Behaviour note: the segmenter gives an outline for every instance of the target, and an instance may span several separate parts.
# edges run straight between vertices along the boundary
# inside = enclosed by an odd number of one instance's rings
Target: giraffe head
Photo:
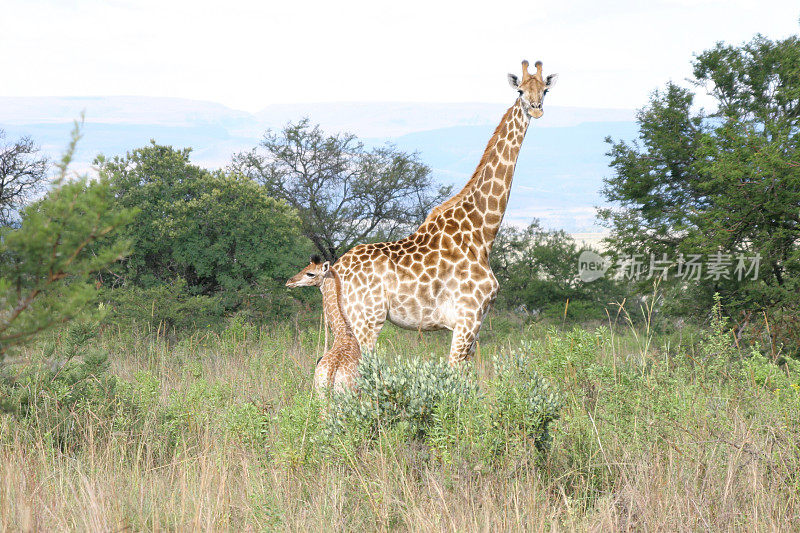
[[[552,74],[543,79],[542,73],[542,62],[538,60],[535,64],[536,71],[533,75],[528,72],[529,61],[522,61],[522,68],[523,75],[521,81],[515,74],[509,74],[508,79],[511,86],[518,91],[526,111],[531,118],[539,119],[543,114],[542,106],[545,94],[555,83],[557,79],[557,74]]]
[[[310,264],[286,282],[286,287],[320,286],[330,269],[330,261],[324,261],[317,255],[311,257]]]

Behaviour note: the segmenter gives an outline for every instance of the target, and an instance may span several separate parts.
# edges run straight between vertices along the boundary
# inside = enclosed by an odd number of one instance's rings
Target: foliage
[[[158,435],[158,439],[146,445],[149,454],[160,462],[179,449],[196,445],[210,433],[232,437],[256,448],[263,446],[265,436],[264,425],[266,419],[257,407],[249,402],[235,401],[229,383],[211,383],[201,375],[195,375],[193,380],[185,387],[173,390],[160,398],[163,382],[150,372],[139,372],[130,380],[119,380],[115,399],[112,426],[116,432],[130,435],[149,430]]]
[[[553,425],[561,416],[563,401],[560,394],[531,365],[530,358],[521,350],[515,350],[510,353],[493,357],[495,376],[483,383],[480,394],[458,396],[450,395],[435,405],[432,424],[425,440],[436,455],[446,462],[466,460],[480,464],[490,464],[502,458],[518,458],[528,455],[531,448],[543,453],[550,449]]]
[[[134,150],[124,157],[98,158],[101,172],[111,183],[118,208],[136,207],[140,210],[135,221],[124,233],[133,241],[133,253],[111,279],[113,285],[127,284],[147,288],[178,281],[192,294],[211,294],[219,291],[236,292],[288,277],[305,258],[309,249],[299,233],[299,221],[294,210],[281,201],[268,197],[265,191],[249,180],[238,175],[207,171],[189,163],[190,149],[179,150],[152,142],[150,146]]]
[[[275,418],[278,437],[273,452],[277,459],[293,466],[309,464],[320,459],[320,446],[324,444],[323,420],[320,402],[315,393],[307,393],[295,395],[289,405],[280,411]]]
[[[587,283],[578,278],[578,257],[588,247],[579,247],[571,237],[563,231],[551,231],[543,229],[535,219],[528,227],[521,229],[507,225],[500,228],[490,258],[490,264],[500,284],[497,307],[516,310],[523,309],[530,313],[542,313],[553,318],[563,318],[566,308],[568,319],[575,320],[600,319],[605,318],[604,308],[612,301],[621,299],[622,290],[609,275]]]
[[[733,340],[727,327],[728,318],[723,315],[720,295],[717,292],[714,296],[714,305],[711,312],[710,326],[700,343],[700,352],[703,357],[701,370],[705,373],[706,380],[712,377],[719,379],[730,375],[730,366],[738,357],[733,345]]]
[[[281,132],[267,131],[258,149],[234,155],[231,170],[249,177],[262,185],[268,195],[284,200],[299,212],[302,223],[302,231],[326,260],[333,261],[353,246],[379,236],[387,240],[396,239],[424,220],[431,208],[442,201],[451,191],[447,186],[431,192],[430,169],[421,162],[417,155],[403,152],[390,145],[367,150],[355,136],[345,133],[326,136],[318,125],[312,126],[307,118],[295,124],[289,123]]]
[[[52,341],[45,346],[43,357],[38,363],[23,366],[19,372],[12,373],[12,367],[0,367],[0,411],[8,412],[20,418],[29,420],[39,433],[53,445],[63,450],[70,450],[80,445],[82,438],[82,425],[88,423],[88,416],[109,417],[109,410],[113,411],[117,390],[117,379],[108,373],[108,353],[90,344],[97,331],[96,323],[75,322],[65,332],[65,338],[58,346]]]
[[[97,342],[100,326],[97,322],[82,321],[71,323],[63,333],[44,343],[41,355],[34,361],[0,367],[0,412],[9,413],[50,445],[68,453],[76,453],[89,437],[98,440],[128,437],[146,431],[157,431],[159,439],[146,445],[152,458],[165,457],[182,445],[193,445],[199,435],[210,426],[221,427],[220,432],[230,434],[255,446],[263,445],[265,416],[250,402],[233,402],[230,385],[208,382],[200,376],[180,390],[173,390],[161,398],[161,381],[149,372],[138,372],[129,380],[119,378],[110,371],[109,352]]]
[[[540,450],[546,450],[552,441],[551,424],[559,418],[563,403],[559,393],[535,370],[523,352],[517,351],[506,357],[495,357],[494,364],[497,375],[494,382],[493,400],[489,417],[491,431],[486,433],[494,440],[492,449],[505,449],[519,442],[526,444],[529,440]]]
[[[224,316],[225,310],[221,297],[217,295],[194,295],[189,293],[183,281],[179,280],[173,283],[154,286],[146,289],[135,287],[113,289],[104,291],[103,296],[108,306],[113,312],[108,315],[107,322],[116,326],[147,325],[150,331],[157,331],[161,330],[170,332],[174,329],[184,331],[191,328],[200,329],[218,324]]]
[[[406,433],[413,438],[423,436],[432,423],[432,414],[438,403],[447,397],[468,397],[476,392],[476,383],[469,377],[467,368],[454,368],[439,360],[423,360],[417,357],[398,360],[390,366],[375,352],[365,352],[359,365],[359,374],[355,380],[355,389],[335,395],[332,400],[330,423],[333,431],[354,431],[375,437],[381,428],[389,428],[402,424]]]
[[[524,454],[531,445],[542,452],[548,448],[552,438],[550,430],[553,422],[559,418],[562,405],[559,395],[530,365],[523,353],[515,351],[511,355],[493,358],[496,376],[479,385],[470,367],[451,367],[441,360],[423,360],[417,357],[400,359],[390,364],[374,353],[365,353],[362,358],[355,390],[333,395],[325,412],[327,434],[317,444],[332,443],[342,445],[364,443],[385,434],[400,443],[421,439],[440,457],[447,461],[459,456],[489,462],[505,456]]]
[[[694,62],[694,84],[706,90],[714,98],[717,108],[712,115],[694,111],[694,92],[669,83],[663,91],[655,91],[648,106],[638,112],[639,138],[632,143],[608,140],[614,175],[606,180],[605,196],[619,207],[601,211],[612,230],[610,243],[621,254],[651,254],[674,261],[697,254],[707,259],[721,253],[731,268],[730,275],[720,277],[703,273],[701,279],[683,283],[676,279],[671,287],[675,312],[702,315],[713,303],[713,293],[720,293],[725,310],[743,327],[765,310],[772,322],[770,343],[776,340],[800,347],[796,318],[800,305],[800,222],[796,206],[800,203],[800,136],[800,39],[796,36],[774,42],[760,36],[738,47],[721,44],[698,55]],[[761,257],[758,273],[734,274],[739,257]]]
[[[792,387],[792,375],[796,379],[800,379],[800,362],[791,358],[769,358],[763,353],[758,344],[751,347],[749,353],[744,353],[736,347],[728,317],[724,316],[720,295],[715,293],[709,326],[702,334],[699,346],[699,352],[701,359],[698,371],[702,373],[704,379],[710,381],[739,381],[750,380],[752,385],[776,389]]]
[[[4,130],[0,129],[0,226],[6,226],[16,221],[18,211],[38,193],[46,187],[49,162],[47,158],[39,154],[39,149],[30,137],[23,137],[12,143],[5,143],[6,134]]]
[[[49,193],[42,199],[23,209],[21,225],[17,229],[6,227],[0,230],[0,357],[12,347],[28,340],[41,331],[70,320],[86,310],[96,300],[97,292],[93,275],[113,264],[128,253],[129,243],[118,236],[120,231],[132,218],[134,211],[113,206],[113,191],[108,179],[90,180],[86,177],[67,181],[67,169],[79,137],[79,130],[76,124],[72,142],[59,165],[60,173]],[[98,250],[93,244],[103,238],[108,245]]]

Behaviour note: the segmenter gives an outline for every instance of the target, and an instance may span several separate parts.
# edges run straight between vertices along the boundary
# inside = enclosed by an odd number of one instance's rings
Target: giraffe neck
[[[483,248],[485,253],[489,253],[505,212],[519,150],[529,124],[530,118],[524,108],[524,102],[519,98],[506,112],[489,141],[478,166],[470,179],[460,192],[432,210],[426,220],[419,228],[418,232],[435,232],[437,219],[443,215],[456,227],[462,227],[461,222],[466,222],[466,227],[471,228],[472,242]]]
[[[334,334],[336,340],[342,339],[347,336],[352,336],[353,334],[350,324],[344,312],[344,308],[342,298],[342,286],[340,278],[337,272],[332,267],[328,272],[334,281],[334,287],[335,301],[331,302],[325,302],[326,314],[333,330]]]
[[[482,223],[473,228],[473,240],[483,244],[487,253],[491,250],[492,245],[505,213],[510,192],[518,155],[530,121],[522,101],[519,97],[513,106],[509,108],[495,131],[473,176],[471,190],[463,196],[461,203],[464,208],[463,212],[468,212],[474,207]]]

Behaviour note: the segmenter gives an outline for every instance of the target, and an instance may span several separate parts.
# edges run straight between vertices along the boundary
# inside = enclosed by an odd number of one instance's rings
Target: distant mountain
[[[157,124],[168,126],[184,127],[202,124],[215,124],[229,127],[256,126],[256,117],[248,112],[234,110],[218,103],[176,98],[156,97],[112,96],[110,97],[0,97],[0,122],[8,124],[33,124],[70,122],[79,117],[85,110],[87,121],[91,121],[116,124]]]
[[[603,140],[609,135],[614,138],[632,138],[637,132],[634,122],[588,122],[573,126],[539,128],[537,120],[528,130],[517,164],[506,220],[518,224],[528,224],[533,217],[541,219],[545,226],[572,232],[586,232],[599,231],[595,221],[595,207],[604,203],[600,193],[604,177],[609,176],[608,161],[605,154],[609,147]],[[456,190],[471,177],[495,126],[456,127],[409,134],[388,140],[405,150],[418,150],[422,159],[433,169],[433,173],[441,183],[452,184]]]
[[[361,137],[395,137],[415,132],[459,126],[496,126],[509,104],[468,103],[377,103],[300,104],[282,105],[272,105],[255,114],[262,124],[283,125],[288,121],[307,116],[330,131],[349,131]],[[633,121],[634,114],[631,110],[575,108],[554,106],[546,108],[545,118],[539,122],[543,127],[557,127],[574,126],[584,122]]]
[[[505,110],[506,105],[475,103],[454,104],[434,103],[351,103],[272,105],[257,113],[234,110],[215,103],[172,98],[115,97],[55,98],[20,98],[0,97],[0,126],[12,138],[28,134],[49,154],[57,157],[67,143],[73,120],[85,111],[84,135],[76,155],[75,170],[86,171],[97,153],[113,156],[144,145],[151,139],[178,147],[193,147],[193,162],[211,168],[225,167],[233,153],[255,147],[264,131],[307,116],[328,132],[349,131],[359,136],[370,146],[390,142],[404,150],[419,151],[423,160],[430,165],[438,182],[460,187],[471,175],[494,128]],[[630,138],[636,134],[633,111],[627,110],[546,107],[545,116],[531,125],[520,156],[506,220],[524,225],[536,216],[547,226],[577,232],[597,231],[594,206],[603,203],[599,193],[603,178],[608,174],[605,137]]]

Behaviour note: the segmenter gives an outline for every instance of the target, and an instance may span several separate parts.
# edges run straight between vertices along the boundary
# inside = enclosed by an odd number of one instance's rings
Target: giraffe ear
[[[508,74],[508,80],[509,84],[513,89],[518,90],[519,86],[519,80],[517,76],[513,74]]]
[[[322,273],[325,274],[330,270],[330,263],[329,261],[325,261],[322,266]]]
[[[555,85],[558,78],[558,74],[552,74],[546,77],[546,88],[549,89],[553,87]]]

